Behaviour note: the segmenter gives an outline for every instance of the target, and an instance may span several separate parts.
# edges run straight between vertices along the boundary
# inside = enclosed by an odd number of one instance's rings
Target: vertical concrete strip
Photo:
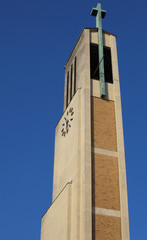
[[[67,225],[68,223],[67,230],[67,239],[70,240],[72,239],[71,231],[72,223],[72,184],[73,183],[69,184],[68,189],[68,218]]]
[[[130,239],[129,232],[129,227],[128,208],[127,191],[126,176],[125,157],[124,148],[123,129],[122,120],[121,103],[120,90],[119,81],[118,62],[117,57],[116,40],[115,36],[111,35],[111,43],[112,63],[112,67],[114,84],[115,100],[115,114],[116,118],[117,138],[118,157],[119,171],[119,177],[120,197],[121,217],[121,228],[122,240],[128,240]]]
[[[83,59],[84,63],[84,72],[82,82],[82,87],[81,110],[82,136],[82,150],[81,148],[82,154],[82,186],[82,237],[81,239],[86,240],[92,240],[92,213],[91,184],[91,100],[90,96],[91,92],[90,85],[90,30],[85,28],[84,33],[84,55]]]
[[[81,163],[82,165],[81,158],[81,129],[82,125],[81,118],[81,89],[79,89],[79,102],[78,100],[79,104],[78,113],[79,118],[78,123],[78,138],[79,142],[78,149],[78,194],[77,198],[78,204],[77,202],[78,207],[77,210],[78,208],[77,217],[78,218],[77,225],[77,240],[80,240],[81,238],[81,215],[82,211],[81,213],[82,207],[81,197],[82,193],[81,195],[82,188],[81,173],[81,167],[82,169]]]

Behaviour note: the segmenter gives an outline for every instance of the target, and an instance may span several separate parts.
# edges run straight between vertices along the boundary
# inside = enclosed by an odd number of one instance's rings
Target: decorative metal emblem
[[[63,127],[61,131],[62,136],[64,136],[65,138],[66,134],[68,134],[69,130],[71,127],[71,121],[73,121],[73,117],[72,117],[74,113],[73,110],[73,108],[71,108],[67,111],[66,116],[65,118],[64,116],[64,124],[63,122],[62,127]]]

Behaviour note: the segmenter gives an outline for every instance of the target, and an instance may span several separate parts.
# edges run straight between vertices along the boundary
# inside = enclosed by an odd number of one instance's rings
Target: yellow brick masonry
[[[92,146],[98,148],[114,151],[117,151],[117,147],[116,130],[115,113],[115,109],[114,102],[112,101],[104,100],[96,97],[92,97],[91,105],[92,131]]]
[[[118,159],[117,157],[96,153],[92,153],[92,206],[97,208],[117,210],[118,212],[120,209],[120,201],[119,184],[118,163]],[[116,152],[117,150],[116,123],[115,120],[115,108],[114,101],[110,101],[101,99],[97,97],[91,97],[91,124],[92,138],[91,140],[93,148],[97,148]],[[121,221],[120,217],[109,216],[97,214],[93,214],[93,225],[92,230],[93,236],[93,240],[109,240],[113,239],[117,240],[121,240]]]
[[[92,234],[93,240],[121,240],[121,225],[120,218],[116,217],[105,216],[101,215],[94,215],[93,213],[93,229]]]
[[[93,188],[92,193],[93,191],[93,207],[103,208],[116,210],[120,210],[119,186],[118,171],[118,162],[117,158],[93,153],[92,156],[92,164],[93,172],[92,176]]]

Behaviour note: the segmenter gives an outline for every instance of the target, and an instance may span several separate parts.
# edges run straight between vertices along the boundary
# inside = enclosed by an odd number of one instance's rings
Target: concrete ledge
[[[118,157],[118,152],[108,150],[97,148],[92,147],[92,151],[93,153],[97,153],[100,154],[114,157]]]
[[[105,215],[115,217],[120,217],[120,211],[116,210],[107,209],[94,207],[93,206],[92,211],[94,214]]]

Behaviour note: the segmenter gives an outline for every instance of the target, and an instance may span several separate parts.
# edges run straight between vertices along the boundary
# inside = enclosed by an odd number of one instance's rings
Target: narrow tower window
[[[99,52],[98,45],[96,44],[90,44],[90,60],[91,74],[91,78],[93,79],[97,79],[98,81],[99,77],[99,64],[98,66],[99,58]]]
[[[99,61],[98,57],[99,53],[98,45],[96,44],[90,44],[90,57],[91,73],[91,78],[99,80]],[[113,83],[112,72],[111,55],[111,49],[109,47],[105,47],[103,48],[104,50],[104,67],[105,77],[105,81],[109,83]]]
[[[111,56],[111,49],[108,47],[104,47],[104,64],[105,78],[106,80],[105,81],[109,83],[113,83],[112,72]]]
[[[67,82],[66,95],[66,108],[68,105],[68,99],[69,85],[69,71],[67,74]]]
[[[76,92],[76,58],[75,56],[74,63],[74,95]]]
[[[72,99],[72,82],[73,68],[73,63],[71,66],[71,70],[70,83],[70,102]]]

